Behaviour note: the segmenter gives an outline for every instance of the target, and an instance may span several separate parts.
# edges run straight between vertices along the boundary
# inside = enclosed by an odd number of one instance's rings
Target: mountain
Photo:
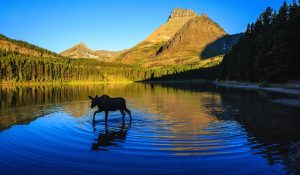
[[[62,55],[66,57],[77,58],[83,58],[96,59],[102,61],[108,61],[113,58],[117,57],[124,51],[115,51],[97,50],[93,50],[89,48],[83,43],[80,43],[67,50],[60,53]]]
[[[147,67],[152,67],[164,65],[191,64],[198,62],[202,59],[207,58],[207,56],[214,57],[226,53],[236,43],[240,36],[236,35],[232,36],[227,34],[218,24],[213,21],[205,14],[198,16],[196,12],[188,9],[183,9],[175,8],[171,14],[166,23],[161,26],[151,34],[143,41],[137,45],[123,53],[116,61],[127,64],[138,64]],[[205,52],[204,55],[201,53]]]
[[[42,57],[53,58],[62,57],[56,53],[42,48],[32,44],[19,40],[11,39],[1,34],[0,35],[0,49],[5,51],[8,52],[16,52],[20,53],[24,55],[38,57]]]
[[[161,47],[157,54],[156,60],[158,60],[163,64],[186,64],[192,62],[199,61],[199,55],[206,46],[223,37],[228,34],[217,24],[210,19],[204,14],[200,16],[194,17],[185,24],[166,44]]]
[[[180,28],[187,22],[191,19],[197,16],[198,16],[197,13],[191,10],[187,9],[183,9],[175,8],[171,13],[166,23],[162,25],[152,33],[143,41],[132,48],[128,50],[122,54],[120,56],[116,61],[128,64],[142,64],[148,61],[148,59],[153,57],[157,54],[156,53],[169,39],[173,37]]]

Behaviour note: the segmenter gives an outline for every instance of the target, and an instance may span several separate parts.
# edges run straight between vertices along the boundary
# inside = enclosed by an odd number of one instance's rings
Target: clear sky
[[[242,32],[245,30],[247,23],[254,22],[259,15],[266,7],[270,6],[277,10],[282,4],[284,0],[109,0],[105,1],[101,0],[0,0],[0,33],[12,38],[22,40],[56,52],[60,52],[82,41],[91,48],[94,49],[119,50],[131,47],[144,39],[154,30],[166,21],[172,10],[176,7],[192,9],[200,14],[205,13],[222,27],[230,34]]]

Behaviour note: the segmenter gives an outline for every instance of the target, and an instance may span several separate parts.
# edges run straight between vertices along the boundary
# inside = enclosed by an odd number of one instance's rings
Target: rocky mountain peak
[[[168,22],[172,21],[176,20],[175,21],[183,19],[190,19],[199,15],[195,12],[189,9],[187,9],[175,8],[171,13],[171,14],[168,19]]]
[[[201,16],[206,18],[210,18],[204,13],[202,13]]]
[[[73,47],[78,48],[79,48],[91,50],[82,42],[81,42]]]

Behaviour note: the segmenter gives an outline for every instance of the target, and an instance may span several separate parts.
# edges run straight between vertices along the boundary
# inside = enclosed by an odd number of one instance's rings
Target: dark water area
[[[0,174],[138,174],[283,174],[296,174],[297,163],[295,159],[298,149],[296,142],[300,144],[300,108],[290,107],[274,103],[271,100],[281,95],[262,92],[228,89],[202,84],[165,84],[161,85],[134,83],[132,84],[113,84],[66,86],[17,87],[0,89]],[[121,115],[118,111],[109,113],[108,124],[104,119],[104,112],[96,115],[96,123],[92,122],[93,112],[97,109],[90,109],[89,95],[98,95],[106,94],[112,97],[124,97],[133,117],[132,122],[127,115],[124,122]]]

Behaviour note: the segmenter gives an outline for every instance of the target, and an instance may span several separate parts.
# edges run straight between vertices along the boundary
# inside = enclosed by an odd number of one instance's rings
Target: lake
[[[258,91],[236,90],[217,87],[211,85],[182,83],[174,84],[154,84],[133,83],[129,84],[114,84],[22,87],[0,88],[0,174],[129,174],[137,175],[144,174],[286,174],[295,174],[295,167],[294,156],[297,150],[295,143],[300,143],[300,108],[284,106],[270,101],[280,95]],[[97,109],[91,109],[88,95],[106,94],[112,97],[124,97],[127,101],[127,106],[131,110],[133,119],[131,123],[127,114],[124,123],[119,111],[109,113],[108,124],[104,119],[104,112],[96,115],[96,123],[92,122],[93,112]]]

